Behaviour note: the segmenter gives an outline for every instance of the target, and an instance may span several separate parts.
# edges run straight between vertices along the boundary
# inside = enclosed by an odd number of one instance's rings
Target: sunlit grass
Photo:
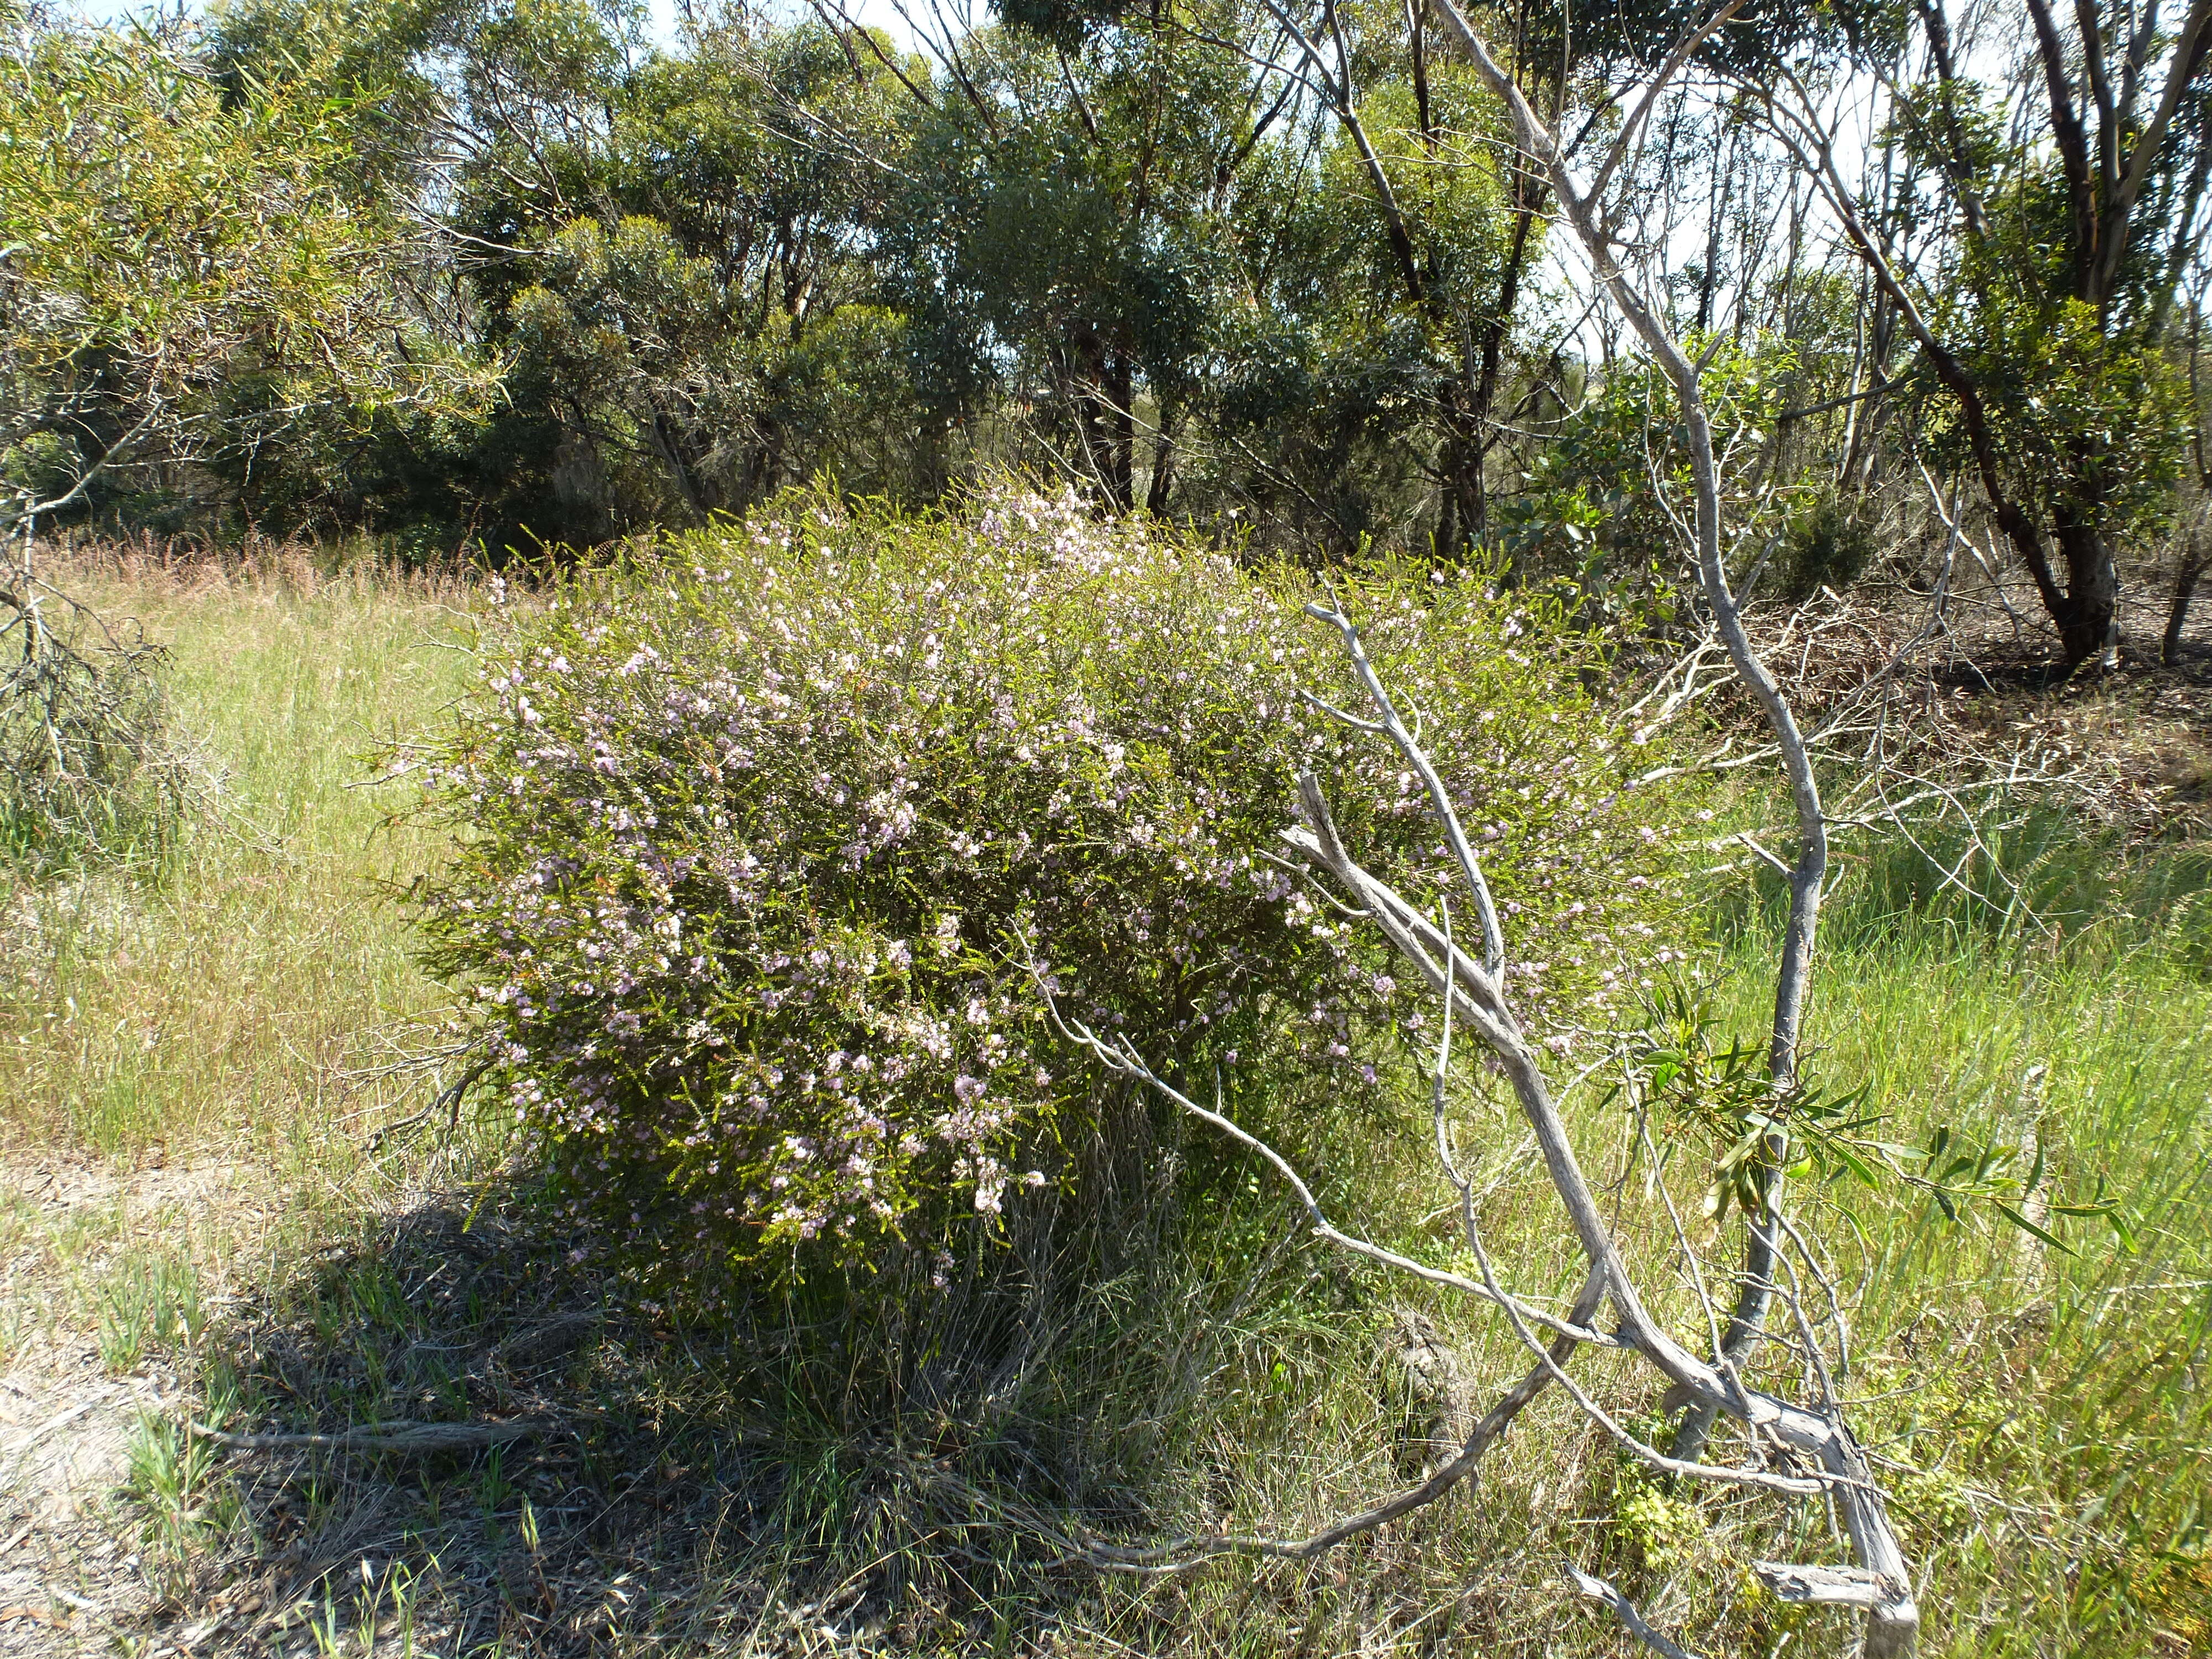
[[[440,998],[416,966],[408,925],[389,895],[435,854],[424,835],[384,821],[404,799],[404,786],[368,787],[369,751],[431,718],[467,678],[465,594],[456,587],[362,573],[325,579],[299,562],[278,573],[56,573],[103,612],[135,615],[173,654],[167,674],[175,734],[193,753],[198,785],[183,845],[155,864],[15,887],[0,946],[0,1107],[8,1132],[127,1158],[155,1147],[270,1159],[290,1151],[312,1158],[335,1126],[382,1098],[378,1083],[357,1079],[404,1021],[434,1014]]]
[[[1577,1605],[1557,1571],[1562,1555],[1613,1575],[1705,1654],[1842,1651],[1848,1620],[1759,1604],[1743,1572],[1753,1554],[1845,1560],[1822,1515],[1668,1492],[1635,1479],[1555,1392],[1534,1407],[1467,1494],[1310,1567],[1232,1562],[1163,1583],[1097,1583],[1050,1570],[1034,1522],[1074,1518],[1139,1539],[1224,1521],[1293,1534],[1397,1485],[1410,1403],[1384,1335],[1401,1308],[1434,1316],[1486,1401],[1529,1363],[1499,1321],[1354,1270],[1310,1243],[1262,1172],[1179,1220],[1178,1248],[1053,1311],[1053,1336],[983,1412],[880,1409],[862,1356],[919,1340],[898,1321],[844,1328],[828,1300],[763,1309],[741,1343],[619,1319],[569,1285],[526,1194],[483,1187],[396,1244],[373,1126],[422,1102],[429,1074],[380,1074],[394,1043],[427,1044],[447,995],[423,976],[393,887],[440,856],[434,841],[385,821],[404,790],[367,786],[368,751],[428,720],[469,682],[467,593],[367,574],[325,580],[302,566],[268,574],[79,572],[82,592],[171,645],[173,714],[207,780],[185,842],[158,866],[13,889],[0,981],[0,1121],[18,1163],[252,1164],[283,1216],[248,1218],[222,1187],[156,1238],[124,1194],[60,1214],[19,1199],[0,1212],[0,1248],[58,1268],[6,1280],[0,1358],[52,1319],[58,1283],[111,1374],[167,1354],[229,1425],[333,1423],[575,1407],[574,1466],[462,1460],[391,1483],[358,1466],[313,1474],[305,1512],[319,1527],[393,1504],[409,1619],[452,1622],[472,1551],[540,1597],[544,1565],[617,1647],[695,1651],[848,1617],[820,1611],[825,1583],[899,1584],[910,1606],[878,1650],[1083,1655],[1618,1654],[1626,1638]],[[2122,852],[2058,818],[2008,829],[2003,860],[2024,901],[1983,871],[1965,898],[1902,842],[1848,850],[1826,917],[1808,1032],[1823,1079],[1866,1093],[1886,1139],[1919,1146],[1934,1130],[2043,1151],[2051,1200],[2115,1202],[2130,1242],[2097,1218],[2053,1218],[2070,1255],[1982,1213],[1954,1224],[1907,1191],[1801,1188],[1796,1199],[1853,1306],[1855,1419],[1891,1480],[1936,1655],[2172,1655],[2212,1649],[2212,1417],[2203,1379],[2212,1310],[2212,1012],[2202,858],[2172,848]],[[164,1419],[134,1451],[130,1485],[183,1584],[260,1571],[272,1546],[227,1462],[204,1461]],[[1359,1120],[1321,1178],[1342,1220],[1441,1261],[1453,1249],[1416,1102],[1398,1136]],[[1492,1245],[1525,1289],[1571,1286],[1575,1253],[1510,1114],[1469,1110],[1464,1130]],[[1767,1020],[1775,896],[1722,884],[1709,981],[1723,1029],[1755,1037]],[[1654,1307],[1695,1330],[1662,1216],[1632,1182],[1620,1200]],[[1595,1179],[1619,1171],[1626,1115],[1592,1086],[1568,1102]],[[1656,1379],[1617,1357],[1583,1355],[1577,1372],[1631,1415],[1656,1407]],[[625,1515],[616,1547],[560,1528],[643,1493],[678,1494]],[[324,1627],[350,1619],[335,1578],[313,1592]],[[536,1651],[521,1616],[474,1639]],[[1165,1133],[1159,1157],[1194,1155],[1188,1126]],[[497,1165],[499,1131],[484,1124],[475,1171]],[[253,1356],[289,1342],[281,1384]]]
[[[2043,1149],[2049,1202],[2112,1202],[2127,1237],[2095,1218],[2052,1218],[2069,1248],[2054,1251],[1988,1213],[1954,1224],[1927,1201],[1835,1189],[1823,1228],[1858,1291],[1864,1432],[1911,1470],[1898,1481],[1909,1535],[1929,1571],[1928,1651],[1939,1654],[2179,1653],[2212,1645],[2212,1404],[2203,1379],[2212,1316],[2212,980],[2205,973],[2207,863],[2201,850],[2156,846],[2131,848],[2047,812],[2024,812],[2002,846],[2009,886],[1982,863],[1967,876],[1986,901],[1945,886],[1930,860],[1897,841],[1848,857],[1827,912],[1808,1031],[1822,1075],[1846,1087],[1864,1085],[1885,1138],[1919,1146],[1941,1126],[1975,1143]],[[1732,936],[1723,1000],[1733,1026],[1755,1030],[1765,1018],[1773,893],[1756,925]],[[1962,848],[1947,838],[1927,848],[1954,868]]]

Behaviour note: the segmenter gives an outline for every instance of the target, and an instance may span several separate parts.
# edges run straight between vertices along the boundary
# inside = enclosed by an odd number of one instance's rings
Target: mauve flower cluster
[[[1299,695],[1354,697],[1334,634],[1302,616],[1305,586],[1159,530],[1096,522],[1076,501],[1000,490],[951,516],[915,520],[799,496],[750,525],[698,533],[569,583],[488,654],[483,684],[424,772],[429,808],[462,829],[447,872],[421,892],[434,963],[471,994],[521,1130],[575,1203],[671,1264],[742,1259],[799,1240],[832,1250],[999,1212],[1021,1188],[1060,1179],[1050,1148],[1097,1105],[1097,1081],[1046,1028],[1016,939],[1033,939],[1069,1010],[1194,1075],[1316,1079],[1340,1095],[1374,1083],[1422,1012],[1371,939],[1279,860],[1296,770],[1310,763],[1330,781],[1351,844],[1413,895],[1432,894],[1447,866],[1423,792],[1388,750],[1320,716]],[[1662,878],[1665,836],[1627,809],[1622,742],[1581,689],[1600,657],[1553,608],[1488,589],[1479,574],[1380,567],[1339,580],[1380,668],[1413,709],[1482,852],[1520,952],[1510,988],[1534,1024],[1565,1043],[1675,938],[1680,910]]]

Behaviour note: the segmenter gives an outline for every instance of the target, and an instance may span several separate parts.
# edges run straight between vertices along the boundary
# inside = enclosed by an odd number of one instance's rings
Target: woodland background
[[[1369,544],[1468,558],[1595,596],[1647,596],[1677,574],[1662,494],[1682,460],[1665,402],[1556,238],[1553,203],[1506,143],[1503,116],[1419,5],[1333,6],[1307,21],[1266,4],[1013,3],[1001,15],[911,9],[895,40],[836,10],[689,9],[672,38],[651,40],[643,12],[551,0],[514,5],[246,2],[171,23],[87,31],[37,9],[15,13],[1,225],[7,375],[0,459],[21,517],[208,538],[370,535],[408,558],[571,548],[744,512],[799,482],[920,505],[1005,468],[1074,481],[1104,514],[1139,510],[1322,562]],[[1783,596],[1902,568],[1941,530],[1923,498],[1923,465],[1974,514],[1978,539],[2055,626],[2067,664],[2106,649],[2118,583],[2175,598],[2203,562],[2203,197],[2211,148],[2202,18],[2116,5],[2054,19],[2049,8],[1758,0],[1703,47],[1617,169],[1671,324],[1711,356],[1732,500]],[[1494,19],[1522,85],[1593,167],[1629,111],[1622,100],[1696,17],[1680,0],[1620,0],[1576,15],[1532,3]]]
[[[1530,1359],[1485,1308],[1332,1249],[1272,1164],[1070,1035],[1086,1019],[1281,1150],[1345,1228],[1465,1279],[1483,1237],[1528,1305],[1569,1306],[1586,1268],[1518,1108],[1316,867],[1279,864],[1308,766],[1373,869],[1476,931],[1431,810],[1455,801],[1504,916],[1500,981],[1653,1310],[1702,1352],[1761,1285],[1744,1376],[1848,1421],[1910,1566],[1923,1654],[2168,1657],[2212,1650],[2212,663],[2206,617],[2212,0],[1526,0],[1470,11],[1504,71],[1482,82],[1442,0],[892,0],[890,13],[688,4],[674,21],[581,0],[247,0],[112,22],[0,0],[0,1653],[1275,1656],[1619,1653],[1631,1638],[1559,1573],[1571,1561],[1698,1654],[1856,1652],[1857,1613],[1782,1601],[1755,1564],[1844,1561],[1831,1498],[1680,1480],[1615,1431],[1764,1480],[1803,1465],[1594,1340],[1575,1362],[1611,1427],[1547,1392],[1448,1494],[1304,1560],[1207,1545],[1235,1530],[1298,1535],[1425,1479]],[[1375,708],[1310,603],[1344,607],[1436,757],[1435,784],[1304,694]],[[1722,647],[1733,616],[1802,727],[1794,755]],[[1632,334],[1576,247],[1610,246],[1652,325]],[[1568,153],[1547,176],[1499,100],[1516,88]],[[1574,236],[1548,184],[1571,173],[1605,220]],[[1654,334],[1682,343],[1697,397],[1654,367]],[[1788,1197],[1790,1244],[1762,1252],[1753,1218]],[[1693,400],[1711,420],[1717,477],[1698,477]],[[1818,895],[1818,949],[1784,943]]]

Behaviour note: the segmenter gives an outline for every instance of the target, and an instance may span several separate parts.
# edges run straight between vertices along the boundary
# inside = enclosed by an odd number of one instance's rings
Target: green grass
[[[156,857],[29,879],[0,865],[0,1152],[28,1194],[0,1213],[0,1234],[19,1268],[0,1310],[0,1346],[9,1358],[72,1325],[97,1334],[100,1363],[126,1372],[177,1335],[173,1279],[193,1261],[219,1264],[218,1279],[263,1270],[240,1249],[280,1250],[313,1231],[318,1203],[359,1204],[358,1182],[381,1180],[365,1158],[367,1132],[421,1100],[435,1073],[392,1063],[437,1042],[431,1024],[448,1003],[416,966],[409,927],[387,892],[436,855],[429,837],[384,820],[409,798],[406,786],[364,787],[369,750],[431,715],[468,682],[468,589],[369,568],[330,574],[293,553],[254,568],[155,565],[124,557],[48,568],[48,575],[112,619],[135,616],[170,656],[166,672],[173,734],[189,757],[191,800],[183,836]]]
[[[2190,848],[2131,848],[2054,813],[2023,811],[1999,844],[2010,888],[1982,863],[1966,874],[1979,899],[1938,882],[1929,860],[1894,841],[1848,860],[1826,913],[1809,1035],[1824,1075],[1869,1091],[1893,1138],[1921,1144],[1940,1125],[1977,1142],[2042,1147],[2061,1198],[2116,1200],[2132,1239],[2089,1218],[2064,1225],[2070,1253],[2049,1249],[1988,1214],[1954,1225],[1927,1204],[1833,1193],[1851,1277],[1865,1280],[1857,1335],[1870,1359],[1861,1389],[1869,1395],[1911,1389],[1871,1408],[1865,1431],[1893,1434],[1893,1455],[1925,1469],[1901,1484],[1939,1522],[1914,1528],[1930,1569],[1931,1653],[2201,1652],[2212,1631],[2212,1401],[2203,1383],[2212,1320],[2212,982],[2206,974],[2208,860]],[[1728,951],[1732,1014],[1747,1030],[1763,1018],[1773,893]],[[1954,868],[1963,847],[1930,836],[1927,849]]]
[[[166,1145],[270,1159],[287,1149],[316,1158],[331,1125],[379,1104],[378,1043],[442,1005],[414,963],[408,927],[383,890],[411,877],[434,852],[420,833],[381,827],[405,787],[362,787],[370,749],[419,723],[459,690],[469,671],[457,590],[380,578],[374,570],[327,578],[300,562],[273,575],[87,572],[70,586],[105,613],[136,615],[173,654],[168,678],[174,729],[194,757],[198,799],[184,844],[149,866],[14,890],[0,945],[0,1074],[8,1129],[126,1158]]]
[[[912,1261],[913,1296],[871,1298],[866,1326],[841,1316],[831,1285],[757,1304],[720,1330],[687,1327],[578,1276],[492,1122],[385,1145],[374,1131],[424,1103],[435,1072],[388,1069],[444,1007],[387,893],[439,853],[418,831],[382,827],[396,792],[362,787],[362,755],[466,686],[465,592],[365,574],[324,580],[299,566],[271,575],[87,572],[87,597],[138,613],[173,650],[173,708],[210,780],[184,842],[157,865],[13,890],[0,982],[0,1086],[8,1158],[105,1179],[96,1202],[0,1208],[6,1279],[0,1344],[70,1328],[113,1374],[166,1359],[224,1427],[335,1428],[392,1419],[556,1414],[563,1433],[501,1449],[412,1461],[218,1454],[158,1415],[139,1426],[114,1519],[179,1613],[231,1619],[216,1651],[651,1652],[1280,1656],[1626,1653],[1626,1639],[1564,1586],[1561,1557],[1608,1575],[1707,1656],[1844,1651],[1849,1621],[1762,1601],[1746,1577],[1753,1557],[1844,1559],[1821,1513],[1672,1491],[1628,1469],[1556,1394],[1538,1402],[1467,1492],[1309,1566],[1231,1561],[1162,1581],[1103,1580],[1058,1564],[1075,1522],[1139,1541],[1220,1519],[1293,1534],[1397,1485],[1416,1402],[1383,1338],[1400,1310],[1423,1310],[1456,1344],[1480,1400],[1528,1364],[1497,1321],[1346,1267],[1310,1243],[1256,1170],[1202,1205],[1161,1183],[1132,1185],[1122,1232],[1158,1236],[1102,1281],[1021,1280],[1022,1254],[978,1250],[942,1302]],[[1975,866],[1964,897],[1900,842],[1849,852],[1827,913],[1808,1031],[1824,1078],[1867,1090],[1889,1139],[2040,1144],[2058,1196],[2116,1200],[2135,1248],[2094,1218],[2060,1221],[2069,1255],[1974,1210],[1955,1224],[1908,1192],[1831,1186],[1796,1195],[1853,1304],[1856,1421],[1888,1468],[1936,1656],[2177,1655],[2212,1647],[2212,1415],[2203,1377],[2212,1325],[2212,1022],[2203,860],[2181,848],[2118,850],[2068,819],[2028,814],[2002,833],[2002,861],[2027,898]],[[1510,1117],[1467,1115],[1486,1233],[1522,1285],[1555,1291],[1576,1273],[1553,1203]],[[1446,1259],[1450,1224],[1415,1121],[1401,1134],[1344,1135],[1330,1202],[1377,1238]],[[1774,895],[1722,884],[1712,988],[1728,1030],[1764,1029]],[[1681,1321],[1689,1304],[1654,1200],[1633,1180],[1620,1198],[1655,1305]],[[1591,1087],[1571,1103],[1595,1178],[1621,1174],[1626,1121]],[[1601,1355],[1578,1373],[1632,1416],[1656,1411],[1656,1379]],[[165,1188],[163,1165],[242,1167],[228,1185]],[[1154,1167],[1197,1154],[1196,1129],[1164,1121]]]

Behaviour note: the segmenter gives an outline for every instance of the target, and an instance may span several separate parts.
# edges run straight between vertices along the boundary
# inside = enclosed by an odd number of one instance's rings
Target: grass
[[[418,833],[382,827],[397,792],[364,787],[366,753],[456,695],[467,676],[458,589],[379,580],[372,569],[330,579],[300,561],[273,574],[91,570],[72,586],[97,609],[133,614],[174,653],[169,688],[175,726],[197,755],[198,811],[185,846],[141,867],[14,890],[1,960],[11,1132],[71,1141],[98,1154],[135,1158],[159,1146],[223,1144],[258,1158],[320,1156],[327,1126],[380,1098],[370,1045],[406,1018],[433,1017],[441,1001],[416,967],[406,926],[381,890],[411,878],[434,850]]]
[[[239,1251],[277,1249],[307,1224],[303,1194],[340,1194],[339,1207],[359,1201],[364,1132],[421,1093],[426,1077],[392,1066],[399,1050],[435,1046],[428,1026],[445,1004],[416,966],[406,925],[386,894],[434,855],[426,836],[383,826],[397,792],[363,787],[366,752],[453,696],[467,680],[465,588],[363,568],[333,575],[283,549],[259,567],[161,564],[123,556],[49,571],[107,617],[135,617],[169,653],[169,711],[192,775],[190,826],[177,843],[120,867],[65,870],[35,882],[0,873],[0,1148],[21,1191],[0,1215],[18,1267],[0,1323],[0,1357],[12,1362],[60,1326],[96,1328],[102,1363],[120,1372],[178,1339],[179,1300],[197,1298],[195,1260],[234,1265]]]
[[[427,1103],[435,1069],[392,1067],[402,1049],[433,1049],[440,1000],[386,893],[438,853],[413,830],[388,830],[359,757],[467,684],[465,590],[295,565],[275,572],[84,570],[87,598],[136,611],[173,652],[173,706],[210,781],[191,835],[157,864],[14,892],[0,1003],[5,1153],[16,1169],[61,1169],[73,1191],[0,1207],[0,1334],[16,1376],[52,1374],[71,1340],[113,1377],[173,1367],[200,1419],[226,1428],[335,1430],[401,1419],[549,1418],[559,1431],[502,1448],[408,1458],[219,1451],[164,1406],[136,1420],[107,1518],[153,1587],[129,1606],[132,1642],[197,1630],[203,1652],[792,1653],[1145,1655],[1620,1654],[1626,1639],[1572,1599],[1559,1559],[1608,1574],[1707,1655],[1844,1651],[1846,1621],[1763,1601],[1746,1571],[1753,1557],[1841,1559],[1825,1516],[1675,1491],[1631,1470],[1554,1395],[1538,1402],[1468,1492],[1309,1566],[1231,1562],[1165,1580],[1104,1580],[1063,1564],[1074,1524],[1139,1540],[1224,1518],[1293,1533],[1402,1480],[1431,1413],[1390,1333],[1419,1310],[1452,1340],[1479,1400],[1527,1364],[1498,1326],[1317,1252],[1255,1170],[1207,1206],[1152,1176],[1199,1149],[1170,1121],[1103,1227],[1166,1242],[1085,1277],[1054,1268],[1067,1237],[1034,1217],[931,1290],[928,1263],[884,1261],[906,1288],[855,1325],[827,1285],[753,1305],[730,1328],[700,1330],[584,1279],[489,1121],[389,1132]],[[2073,1253],[2043,1246],[1984,1209],[1954,1224],[1910,1193],[1832,1185],[1797,1199],[1854,1292],[1856,1419],[1893,1483],[1936,1656],[2180,1655],[2212,1646],[2212,1419],[2202,1376],[2211,1329],[2212,986],[2204,975],[2205,866],[2174,849],[2121,852],[2064,820],[2029,816],[2002,833],[2025,904],[1978,866],[1964,896],[1896,842],[1851,854],[1828,910],[1810,1031],[1826,1078],[1867,1089],[1891,1139],[2040,1146],[2056,1192],[2118,1202],[2134,1244],[2094,1218],[2057,1222]],[[1471,1118],[1488,1234],[1524,1284],[1553,1290],[1575,1273],[1524,1141],[1508,1118]],[[1386,1241],[1442,1257],[1449,1249],[1414,1136],[1350,1149],[1331,1201]],[[1727,1029],[1762,1028],[1773,895],[1722,890],[1712,994]],[[1576,1120],[1595,1174],[1622,1175],[1623,1119],[1587,1092]],[[1656,1427],[1649,1376],[1595,1356],[1579,1364],[1598,1392]],[[1629,1181],[1624,1226],[1659,1261],[1663,1220]],[[1680,1314],[1685,1287],[1656,1266],[1650,1293]]]
[[[1862,1389],[1895,1395],[1869,1415],[1914,1469],[1901,1487],[1929,1514],[1916,1528],[1930,1567],[1934,1653],[2199,1652],[2211,1638],[2212,1408],[2202,1382],[2212,1321],[2212,982],[2206,978],[2206,862],[2187,848],[2129,849],[2054,817],[2028,814],[2004,851],[2009,874],[2063,929],[2031,924],[2026,910],[1934,889],[1933,865],[1894,842],[1850,863],[1827,910],[1812,1033],[1826,1076],[1869,1085],[1871,1103],[1916,1143],[1942,1125],[1976,1143],[2044,1147],[2054,1188],[2077,1200],[2108,1195],[2129,1221],[2130,1242],[2092,1219],[2064,1229],[2072,1253],[2050,1249],[1989,1214],[1953,1225],[1927,1203],[1871,1206],[1838,1192],[1852,1277],[1865,1282],[1857,1336],[1869,1358]],[[1740,1025],[1755,1022],[1771,915],[1763,908],[1731,943],[1733,1014]],[[1995,901],[2010,897],[1983,866],[1981,879]],[[1964,847],[1929,847],[1948,868]]]

